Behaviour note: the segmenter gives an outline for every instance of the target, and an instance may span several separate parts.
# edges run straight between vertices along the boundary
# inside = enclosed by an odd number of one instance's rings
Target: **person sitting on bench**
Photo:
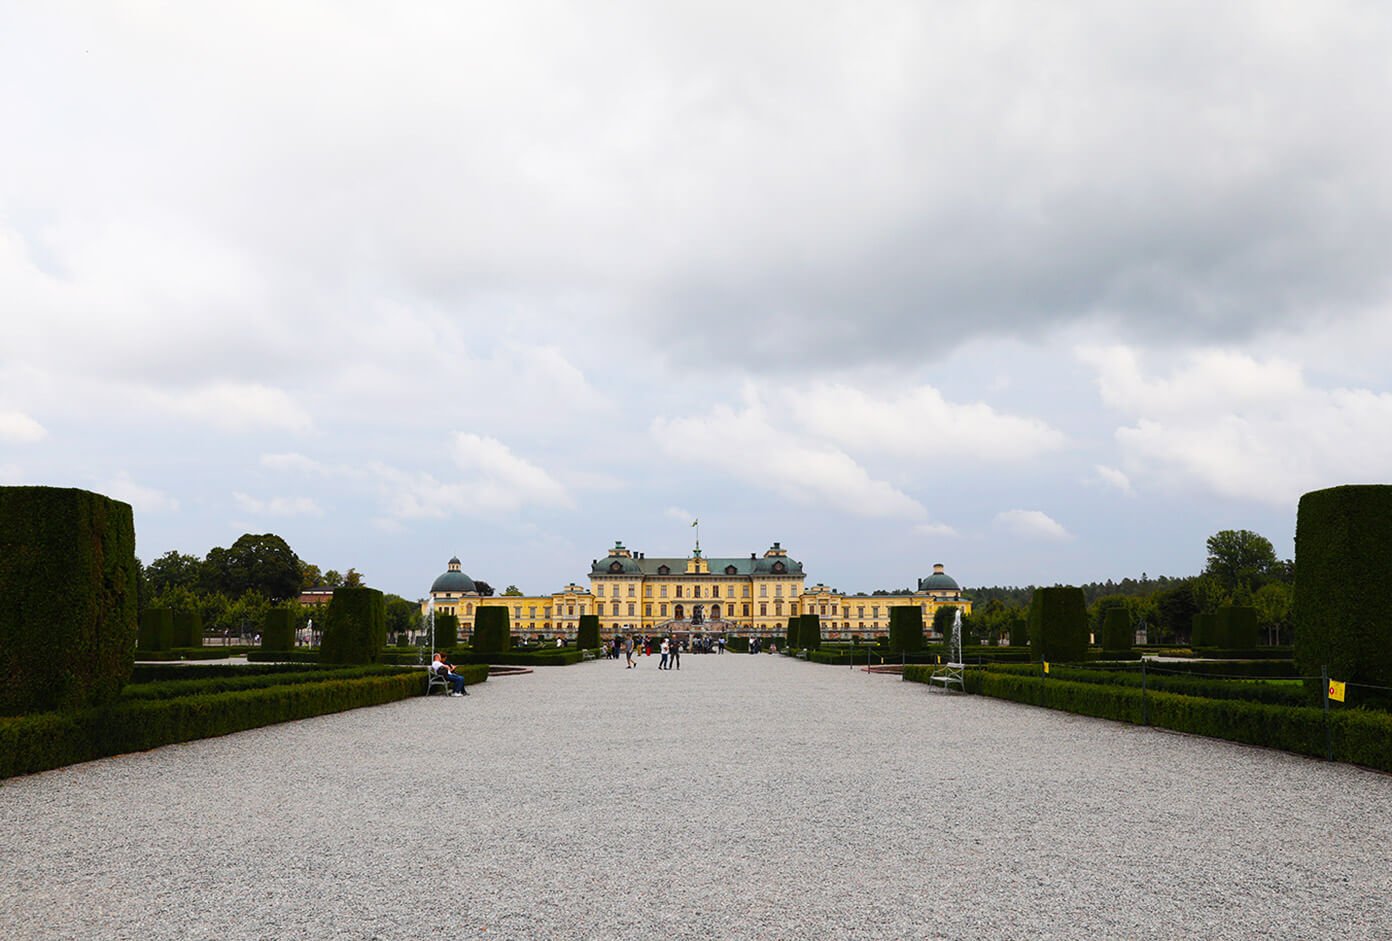
[[[434,656],[434,661],[430,667],[435,673],[448,681],[452,687],[451,696],[468,695],[465,685],[464,677],[454,671],[452,666],[445,659],[443,653],[437,652]]]

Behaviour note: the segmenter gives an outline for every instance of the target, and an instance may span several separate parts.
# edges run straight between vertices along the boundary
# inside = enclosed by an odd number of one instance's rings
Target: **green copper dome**
[[[432,594],[448,592],[467,593],[473,593],[477,591],[474,581],[466,574],[461,571],[459,557],[453,557],[449,563],[448,570],[436,578],[432,585],[430,590]]]

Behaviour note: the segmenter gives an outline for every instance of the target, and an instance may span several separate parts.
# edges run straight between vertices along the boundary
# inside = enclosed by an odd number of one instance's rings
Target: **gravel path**
[[[1279,753],[939,692],[893,678],[769,656],[686,656],[681,673],[658,673],[654,656],[632,672],[606,661],[490,681],[467,698],[422,698],[56,770],[0,784],[0,939],[517,938],[1096,938],[1388,938],[1392,930],[1392,777]]]

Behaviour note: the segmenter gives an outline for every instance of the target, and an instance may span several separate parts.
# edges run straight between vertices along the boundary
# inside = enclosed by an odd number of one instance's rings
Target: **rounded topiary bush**
[[[385,600],[381,590],[363,587],[335,589],[326,614],[324,632],[320,650],[320,661],[324,663],[374,663],[386,642]]]
[[[1350,682],[1392,687],[1392,552],[1392,485],[1350,485],[1306,493],[1299,502],[1296,531],[1295,583],[1293,607],[1295,659],[1302,674],[1317,676],[1326,665],[1332,678]],[[1360,693],[1357,689],[1350,689],[1350,701]]]
[[[459,642],[459,627],[460,623],[457,615],[448,613],[436,613],[434,617],[434,626],[433,647],[438,650],[445,650],[455,647]]]
[[[168,608],[148,608],[140,613],[138,630],[137,649],[143,651],[168,651],[175,643],[174,612]]]
[[[889,625],[888,646],[895,650],[910,651],[922,650],[924,643],[924,632],[923,611],[916,605],[903,605],[891,608],[889,614]]]
[[[175,611],[173,617],[173,625],[174,647],[203,647],[203,630],[201,614],[196,611]]]
[[[133,670],[137,623],[138,566],[131,506],[85,490],[43,487],[0,487],[0,715],[13,715],[62,707],[74,709],[114,700]]]
[[[814,613],[801,615],[797,620],[798,641],[800,646],[806,649],[818,649],[821,645],[821,632],[819,615]]]
[[[490,653],[502,653],[511,648],[510,620],[507,608],[499,605],[479,606],[476,613],[472,645],[475,652]]]
[[[281,651],[292,650],[295,646],[295,628],[291,610],[285,608],[271,608],[264,613],[261,631],[261,647],[266,650]]]
[[[592,614],[580,616],[577,635],[577,646],[582,649],[592,649],[600,646],[600,626],[598,617]]]
[[[1089,635],[1085,596],[1081,588],[1074,586],[1056,586],[1034,590],[1029,615],[1029,631],[1032,660],[1058,662],[1080,662],[1085,660]]]
[[[1130,616],[1127,610],[1121,606],[1106,610],[1101,631],[1101,646],[1104,651],[1126,651],[1132,649],[1134,638]]]

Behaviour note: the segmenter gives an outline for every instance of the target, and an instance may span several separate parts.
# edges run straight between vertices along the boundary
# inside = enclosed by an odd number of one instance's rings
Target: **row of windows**
[[[663,618],[672,617],[682,621],[686,616],[686,607],[681,604],[670,605],[666,603],[657,603],[655,616]],[[618,601],[614,601],[610,604],[609,617],[636,616],[636,603],[630,602],[625,605]],[[712,618],[722,618],[722,606],[717,603],[702,613]],[[784,601],[774,601],[771,606],[773,616],[780,617],[784,615]],[[770,614],[770,603],[760,601],[758,615],[767,618]],[[741,605],[741,617],[751,617],[753,604],[746,602]],[[654,604],[645,602],[643,616],[649,618],[654,617]],[[793,603],[788,605],[788,615],[798,615],[798,605]],[[734,617],[733,604],[725,610],[726,616]],[[599,613],[604,614],[603,605]]]
[[[685,586],[679,584],[674,586],[672,597],[713,598],[720,597],[720,585],[697,585]],[[606,586],[604,583],[598,583],[595,588],[596,597],[605,597],[607,587],[612,587],[612,597],[620,597],[621,587],[626,587],[627,598],[636,598],[636,584]],[[736,596],[734,584],[725,585],[725,597],[731,599]],[[663,584],[658,586],[660,598],[669,597],[669,585]],[[644,597],[653,598],[653,586],[649,584],[645,586]],[[760,597],[768,597],[768,585],[760,584]],[[775,585],[775,597],[783,597],[783,584]],[[750,585],[744,584],[742,592],[742,597],[751,597]],[[683,595],[687,588],[691,589],[689,595]]]

